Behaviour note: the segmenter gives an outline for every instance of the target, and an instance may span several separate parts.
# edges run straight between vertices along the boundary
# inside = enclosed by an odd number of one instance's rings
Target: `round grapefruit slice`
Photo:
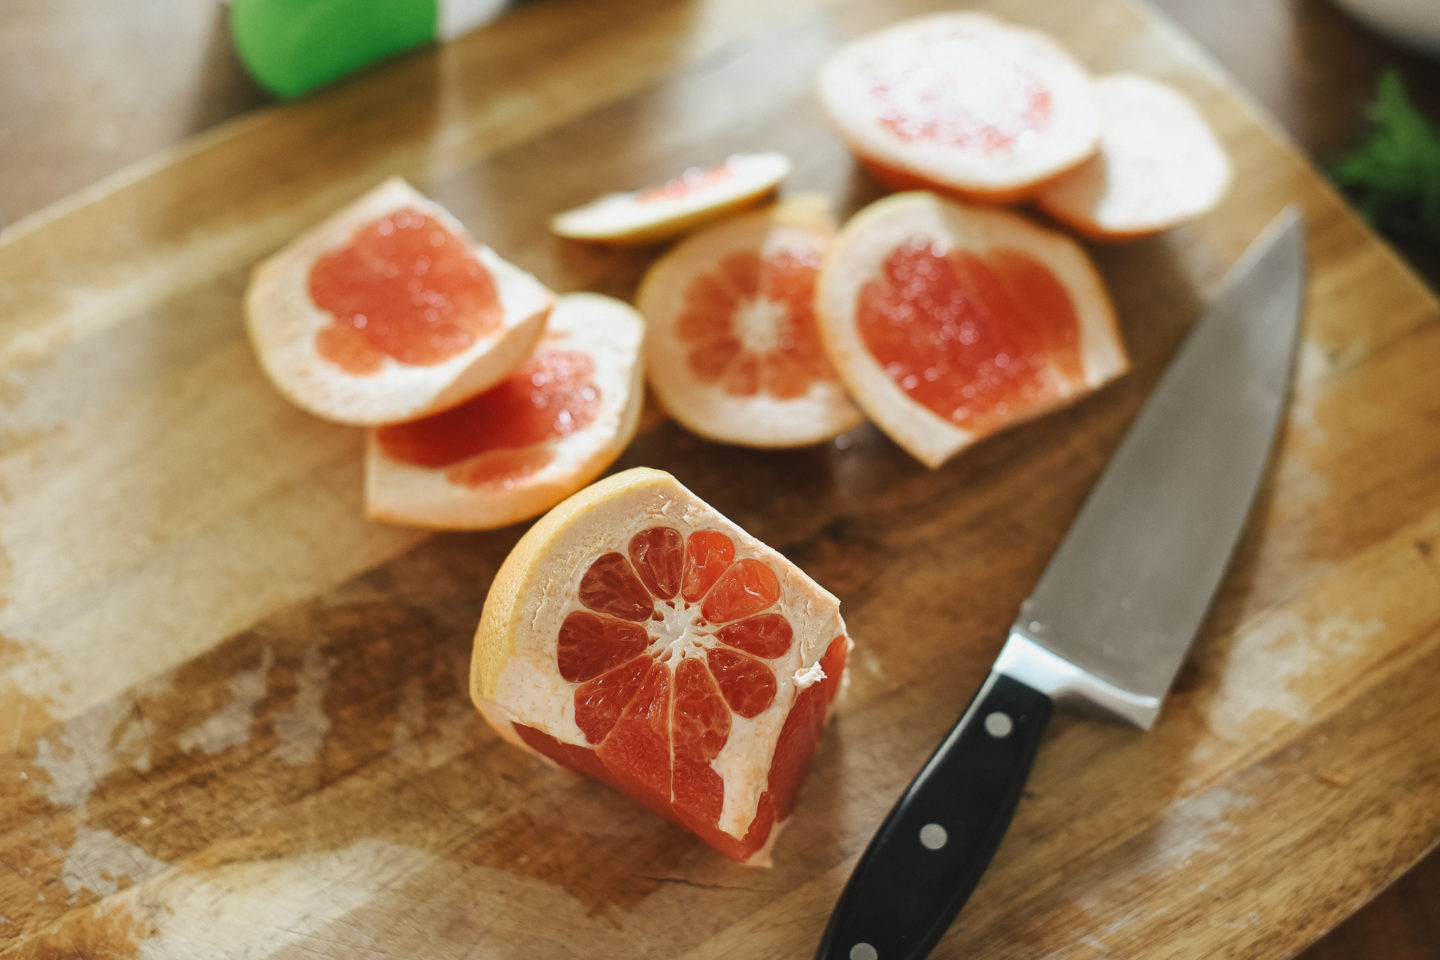
[[[1061,46],[1045,34],[1010,24],[986,13],[941,13],[909,20],[851,42],[829,58],[820,70],[817,95],[837,135],[880,179],[899,189],[927,186],[987,201],[1015,200],[1095,153],[1100,119],[1089,75]]]
[[[558,214],[551,221],[551,231],[563,237],[607,244],[644,244],[679,235],[701,224],[756,202],[773,192],[792,167],[786,155],[770,152],[733,155],[720,164],[709,168],[695,167],[664,183],[634,191],[606,195],[580,207]]]
[[[560,296],[550,318],[547,332],[533,355],[498,385],[446,411],[419,420],[371,429],[366,442],[366,510],[373,519],[444,529],[490,529],[537,516],[594,479],[616,459],[635,434],[643,403],[641,346],[645,326],[639,315],[625,303],[593,293]]]
[[[491,584],[475,640],[470,693],[479,710],[506,740],[608,784],[691,831],[729,858],[767,865],[774,839],[794,808],[796,794],[843,680],[849,645],[836,600],[778,553],[755,540],[662,471],[638,467],[602,480],[555,507],[518,542]]]
[[[1108,295],[1089,259],[1073,240],[1005,211],[961,204],[927,193],[896,194],[862,210],[844,228],[828,256],[818,285],[817,314],[824,343],[851,394],[881,430],[928,466],[935,467],[983,436],[1070,402],[1125,371],[1128,362]]]
[[[686,239],[652,266],[642,284],[636,301],[648,324],[647,365],[649,380],[660,403],[678,422],[700,435],[723,442],[763,448],[792,447],[821,442],[856,426],[863,418],[847,398],[821,346],[813,318],[815,279],[834,234],[833,222],[818,198],[789,199],[768,209],[735,217]]]
[[[554,297],[537,280],[473,241],[456,219],[398,178],[387,181],[265,261],[255,271],[246,298],[247,327],[263,368],[281,392],[302,408],[324,418],[355,425],[374,425],[412,419],[448,408],[504,379],[531,351],[543,331]]]
[[[1216,205],[1227,190],[1232,177],[1229,159],[1205,120],[1184,94],[1165,84],[1139,75],[1119,74],[1102,77],[1095,83],[1102,116],[1100,153],[1046,186],[1034,199],[1044,212],[1095,239],[1122,240],[1153,234],[1201,216]]]

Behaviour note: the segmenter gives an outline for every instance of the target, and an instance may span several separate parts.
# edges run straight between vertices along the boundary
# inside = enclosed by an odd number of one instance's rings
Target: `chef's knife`
[[[1148,730],[1210,604],[1261,482],[1285,404],[1301,322],[1305,265],[1301,219],[1292,207],[1275,219],[1237,264],[1166,370],[1021,610],[991,673],[959,720],[883,822],[838,900],[816,960],[920,960],[937,943],[975,887],[1009,824],[1053,706],[1078,703]]]

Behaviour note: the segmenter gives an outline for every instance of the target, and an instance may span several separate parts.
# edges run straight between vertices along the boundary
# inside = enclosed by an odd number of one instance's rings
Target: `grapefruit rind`
[[[302,409],[322,418],[351,425],[371,426],[413,419],[447,409],[499,382],[529,355],[543,333],[554,297],[539,281],[472,240],[460,221],[401,179],[392,177],[267,259],[255,269],[245,300],[246,325],[263,369],[280,392]],[[347,373],[317,352],[317,334],[331,323],[331,315],[317,308],[309,293],[309,271],[318,258],[349,243],[356,231],[387,215],[410,207],[442,223],[450,232],[472,246],[496,284],[502,311],[501,327],[460,352],[434,365],[409,365],[386,357],[379,373],[358,376]]]
[[[1230,160],[1203,116],[1181,92],[1152,78],[1131,74],[1113,74],[1098,79],[1095,85],[1102,116],[1100,150],[1097,155],[1047,185],[1035,197],[1036,204],[1051,217],[1096,240],[1126,240],[1152,235],[1202,216],[1216,206],[1229,188],[1233,175]]]
[[[737,216],[689,237],[654,263],[643,280],[635,301],[651,329],[646,348],[647,375],[657,401],[670,416],[693,433],[714,441],[764,449],[784,449],[822,443],[863,423],[863,418],[837,379],[816,381],[805,395],[786,400],[761,392],[743,398],[728,394],[717,383],[702,383],[689,369],[686,346],[673,331],[682,312],[688,283],[694,278],[713,269],[726,255],[762,249],[782,249],[788,244],[824,250],[833,240],[834,218],[825,200],[807,194],[790,197],[766,209]]]
[[[556,668],[557,636],[565,616],[576,609],[579,585],[593,559],[620,549],[639,531],[659,525],[676,528],[684,537],[697,530],[720,531],[735,544],[735,563],[751,558],[767,564],[779,578],[780,600],[773,609],[788,619],[794,630],[793,642],[783,655],[768,662],[778,683],[773,704],[750,720],[734,714],[729,739],[711,766],[725,778],[726,790],[718,828],[736,839],[743,838],[766,788],[777,737],[799,693],[824,677],[818,663],[833,641],[847,636],[836,599],[778,553],[745,532],[664,472],[640,466],[598,481],[555,507],[522,536],[493,579],[475,638],[470,683],[471,699],[504,740],[532,752],[513,726],[518,723],[538,730],[566,744],[590,748],[574,717],[573,684],[563,680]],[[784,821],[775,824],[768,843],[744,862],[762,866]]]
[[[1126,371],[1129,363],[1110,299],[1101,278],[1081,248],[1067,236],[1036,225],[1009,211],[960,203],[926,192],[911,192],[889,196],[863,209],[845,225],[826,259],[817,288],[817,315],[822,342],[855,401],[890,438],[933,470],[987,434],[967,431],[912,399],[885,371],[864,345],[853,310],[862,285],[875,275],[879,264],[891,250],[918,237],[943,239],[949,247],[978,253],[995,247],[1021,250],[1036,258],[1058,278],[1071,298],[1078,319],[1084,380],[1049,403],[1028,409],[1005,426],[1033,418],[1073,401]]]
[[[643,364],[640,357],[645,325],[637,312],[624,302],[596,294],[581,293],[559,296],[538,350],[578,350],[592,358],[602,406],[596,419],[580,430],[550,444],[557,456],[536,473],[506,484],[471,486],[453,483],[446,477],[447,468],[431,469],[387,457],[376,430],[368,430],[366,448],[366,512],[371,519],[439,529],[488,529],[501,527],[537,516],[587,484],[609,467],[635,435],[643,406]]]
[[[791,170],[791,161],[781,153],[736,154],[726,159],[727,175],[722,181],[700,186],[676,198],[638,202],[646,190],[608,194],[577,208],[555,215],[550,222],[550,231],[562,237],[596,243],[620,245],[637,245],[651,243],[677,236],[730,213],[757,203],[772,193]]]
[[[951,12],[918,17],[858,38],[834,53],[820,68],[816,90],[823,111],[837,137],[883,182],[895,189],[929,188],[984,202],[1008,202],[1023,198],[1090,157],[1097,149],[1100,119],[1089,73],[1058,42],[1042,32],[1012,24],[991,15],[974,12]],[[886,63],[907,63],[915,58],[916,44],[958,43],[1000,63],[1014,64],[1039,80],[1049,96],[1051,123],[1043,132],[1020,136],[1011,144],[981,149],[961,145],[915,140],[903,142],[886,128],[871,96],[871,76]],[[960,64],[972,58],[956,56],[946,60]]]

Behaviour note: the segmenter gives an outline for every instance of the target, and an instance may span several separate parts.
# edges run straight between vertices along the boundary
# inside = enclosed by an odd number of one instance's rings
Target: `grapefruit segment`
[[[870,205],[847,224],[827,258],[816,296],[822,340],[852,395],[881,429],[932,468],[982,437],[1076,399],[1125,371],[1128,362],[1107,293],[1084,252],[1070,239],[1008,212],[949,201],[928,193],[899,194]]]
[[[602,742],[613,728],[621,714],[638,692],[650,669],[651,662],[633,653],[630,658],[617,667],[577,687],[574,698],[576,723],[588,742],[594,744]],[[648,635],[644,642],[648,646]]]
[[[793,632],[788,620],[776,614],[759,614],[722,627],[716,634],[720,641],[752,655],[766,659],[772,659],[784,653],[791,643]]]
[[[257,266],[246,295],[246,325],[264,371],[286,397],[315,415],[347,424],[374,425],[409,420],[447,409],[501,381],[525,359],[543,333],[554,298],[538,281],[474,241],[451,214],[397,178],[388,180]]]
[[[816,86],[821,105],[837,136],[882,180],[900,189],[926,185],[977,199],[999,201],[1015,199],[1087,159],[1096,149],[1100,121],[1088,73],[1060,46],[1045,34],[981,13],[957,12],[918,17],[857,39],[833,54],[821,68]]]
[[[1102,118],[1099,154],[1049,184],[1034,198],[1043,211],[1079,231],[1096,239],[1123,240],[1152,234],[1196,218],[1213,209],[1228,189],[1232,176],[1229,160],[1204,118],[1182,93],[1163,83],[1139,75],[1117,74],[1100,78],[1095,85]]]
[[[688,539],[688,547],[683,566],[683,598],[688,603],[695,603],[704,597],[734,559],[735,549],[733,541],[721,532],[709,530],[700,530],[691,533]]]
[[[750,863],[767,862],[774,836],[789,810],[842,681],[848,644],[836,601],[785,559],[739,529],[663,472],[638,467],[599,482],[556,507],[528,532],[502,566],[490,589],[475,642],[470,691],[479,709],[504,737],[571,769],[594,776],[687,828],[727,856]]]
[[[733,211],[756,202],[773,192],[791,169],[790,159],[779,153],[737,154],[710,168],[692,168],[666,182],[635,191],[605,195],[585,205],[556,215],[550,222],[552,232],[567,238],[610,244],[644,244],[676,236]]]
[[[592,294],[572,294],[559,298],[546,335],[533,354],[503,382],[456,407],[424,419],[372,429],[366,444],[366,507],[372,518],[435,528],[480,529],[502,526],[537,515],[583,486],[610,465],[636,432],[642,404],[640,349],[645,326],[636,312],[621,302]],[[636,580],[630,599],[644,597],[648,617],[649,592]]]
[[[813,314],[815,280],[834,233],[830,215],[805,198],[730,219],[687,239],[651,266],[636,300],[650,327],[647,348],[647,374],[660,402],[678,422],[700,435],[724,442],[759,447],[789,447],[821,442],[857,425],[861,416],[846,397],[820,345]]]

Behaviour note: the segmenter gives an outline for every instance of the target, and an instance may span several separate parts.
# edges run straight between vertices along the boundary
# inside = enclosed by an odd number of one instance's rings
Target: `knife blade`
[[[1152,725],[1219,585],[1262,481],[1286,403],[1303,314],[1305,260],[1301,215],[1291,206],[1274,219],[1229,272],[1221,289],[1185,340],[1107,466],[1021,611],[991,672],[961,717],[888,815],[857,864],[824,931],[816,960],[921,960],[937,943],[974,889],[1009,824],[1054,707],[1085,706],[1145,730]]]

